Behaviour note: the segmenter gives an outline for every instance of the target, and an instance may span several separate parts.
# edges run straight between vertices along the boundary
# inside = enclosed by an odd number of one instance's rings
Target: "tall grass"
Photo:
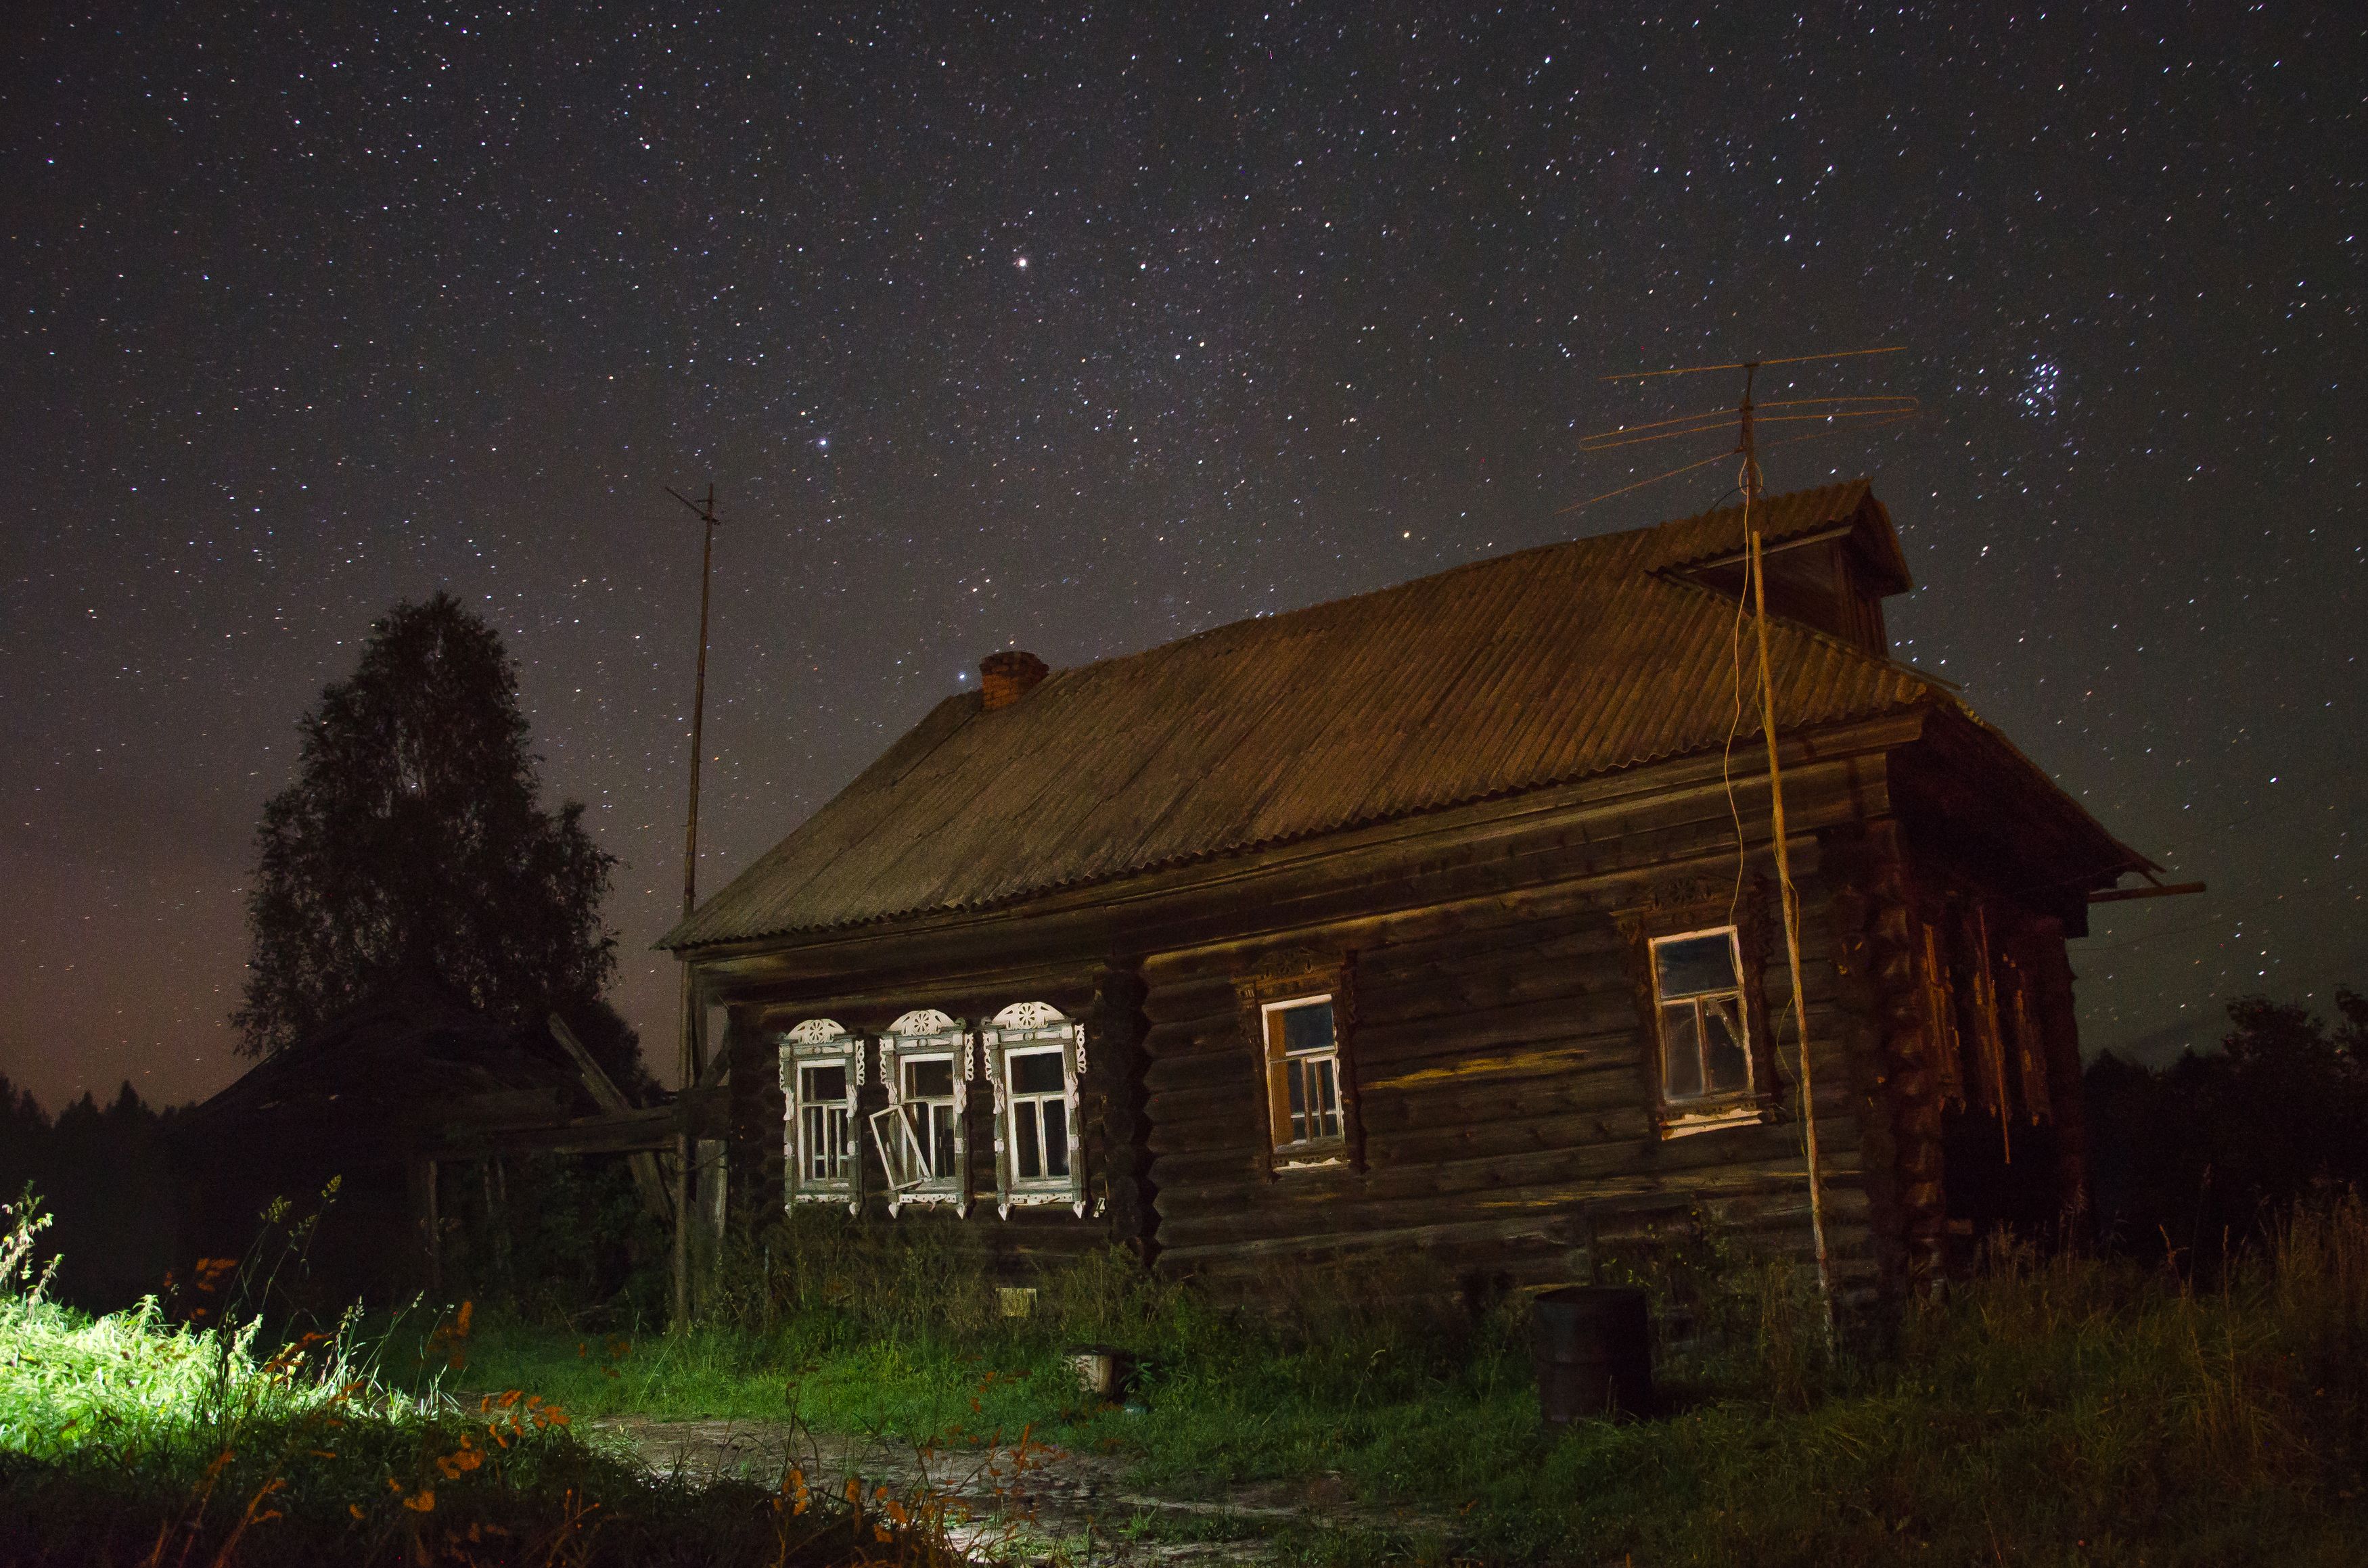
[[[569,1342],[506,1324],[480,1346],[484,1372],[550,1391],[582,1409],[802,1420],[916,1442],[968,1440],[1028,1428],[1066,1448],[1122,1453],[1138,1483],[1192,1495],[1254,1482],[1284,1497],[1317,1485],[1411,1511],[1410,1538],[1491,1561],[1822,1563],[1914,1562],[2351,1562],[2368,1561],[2368,1212],[2355,1195],[2322,1195],[2206,1285],[2163,1267],[2004,1245],[1944,1303],[1916,1311],[1880,1348],[1827,1353],[1805,1282],[1788,1269],[1736,1266],[1715,1288],[1658,1269],[1664,1320],[1687,1331],[1661,1359],[1670,1412],[1658,1420],[1547,1428],[1539,1421],[1519,1297],[1475,1309],[1411,1290],[1413,1276],[1311,1275],[1278,1279],[1279,1310],[1251,1314],[1106,1255],[1042,1278],[1032,1317],[999,1317],[976,1269],[925,1230],[861,1238],[842,1228],[776,1231],[717,1301],[740,1317],[634,1344]],[[1082,1401],[1058,1352],[1076,1339],[1118,1342],[1143,1360],[1132,1413]],[[1346,1560],[1373,1560],[1370,1540],[1336,1545]]]
[[[470,1307],[359,1332],[357,1314],[277,1343],[265,1333],[275,1268],[294,1256],[285,1246],[260,1270],[211,1259],[176,1293],[178,1308],[152,1298],[135,1310],[94,1320],[44,1299],[30,1263],[41,1217],[30,1200],[10,1207],[0,1255],[9,1290],[0,1292],[0,1562],[165,1565],[618,1563],[942,1564],[955,1561],[934,1500],[842,1495],[792,1470],[768,1484],[729,1479],[704,1485],[647,1473],[630,1457],[579,1440],[567,1413],[540,1394],[515,1390],[462,1401],[448,1390],[466,1367],[472,1325]]]

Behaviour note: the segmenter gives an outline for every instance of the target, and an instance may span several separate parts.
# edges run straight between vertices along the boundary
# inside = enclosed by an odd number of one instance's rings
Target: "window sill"
[[[1682,1109],[1664,1109],[1659,1121],[1659,1135],[1664,1141],[1734,1127],[1760,1125],[1768,1119],[1764,1107],[1757,1100],[1689,1107]]]
[[[841,1186],[837,1187],[802,1187],[790,1196],[792,1203],[823,1203],[844,1204],[855,1196],[851,1186]]]
[[[1349,1163],[1344,1144],[1328,1143],[1321,1145],[1291,1145],[1274,1150],[1272,1167],[1276,1175],[1334,1169],[1349,1169]]]

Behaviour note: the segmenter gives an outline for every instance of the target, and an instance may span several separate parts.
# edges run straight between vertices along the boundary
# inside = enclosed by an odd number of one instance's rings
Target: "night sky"
[[[2360,843],[2368,528],[2362,482],[2368,22],[2356,6],[1883,9],[1340,6],[984,12],[934,3],[873,12],[427,6],[16,8],[0,103],[0,1069],[50,1103],[129,1077],[152,1101],[188,1098],[231,1078],[253,829],[263,800],[290,780],[298,720],[393,602],[446,587],[481,608],[517,655],[547,790],[578,798],[619,869],[620,1003],[669,1072],[672,965],[647,951],[677,903],[699,528],[661,486],[720,490],[702,889],[717,890],[1001,646],[1069,665],[1546,541],[1691,513],[1723,499],[1725,463],[1574,514],[1561,507],[1716,449],[1678,442],[1588,458],[1586,433],[1732,400],[1728,376],[1606,384],[1610,371],[1899,343],[1907,353],[1815,368],[1761,389],[1915,394],[1922,419],[1771,449],[1772,488],[1873,474],[1920,586],[1888,607],[1900,655],[1948,677],[2118,835],[2211,893],[2104,909],[2075,952],[2086,1042],[2157,1056],[2216,1034],[2221,1000],[2252,988],[2317,1003],[2368,976]]]

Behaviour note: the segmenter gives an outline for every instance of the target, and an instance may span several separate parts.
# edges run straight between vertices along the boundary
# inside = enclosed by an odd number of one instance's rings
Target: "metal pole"
[[[1798,900],[1791,874],[1767,630],[1762,537],[1756,506],[1760,486],[1753,419],[1752,385],[1758,365],[1747,365],[1747,385],[1740,411],[1741,450],[1744,460],[1744,516],[1760,669],[1761,718],[1768,756],[1775,857],[1788,956],[1792,1002],[1799,1046],[1799,1071],[1811,1220],[1820,1296],[1828,1342],[1835,1332],[1831,1269],[1822,1208],[1821,1163],[1815,1119],[1811,1064],[1798,927]]]

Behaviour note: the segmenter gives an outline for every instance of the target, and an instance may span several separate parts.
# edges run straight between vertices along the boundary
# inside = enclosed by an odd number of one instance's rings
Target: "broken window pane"
[[[1732,994],[1701,998],[1696,1005],[1701,1008],[1704,1084],[1708,1093],[1743,1092],[1748,1087],[1749,1075],[1740,995]]]

